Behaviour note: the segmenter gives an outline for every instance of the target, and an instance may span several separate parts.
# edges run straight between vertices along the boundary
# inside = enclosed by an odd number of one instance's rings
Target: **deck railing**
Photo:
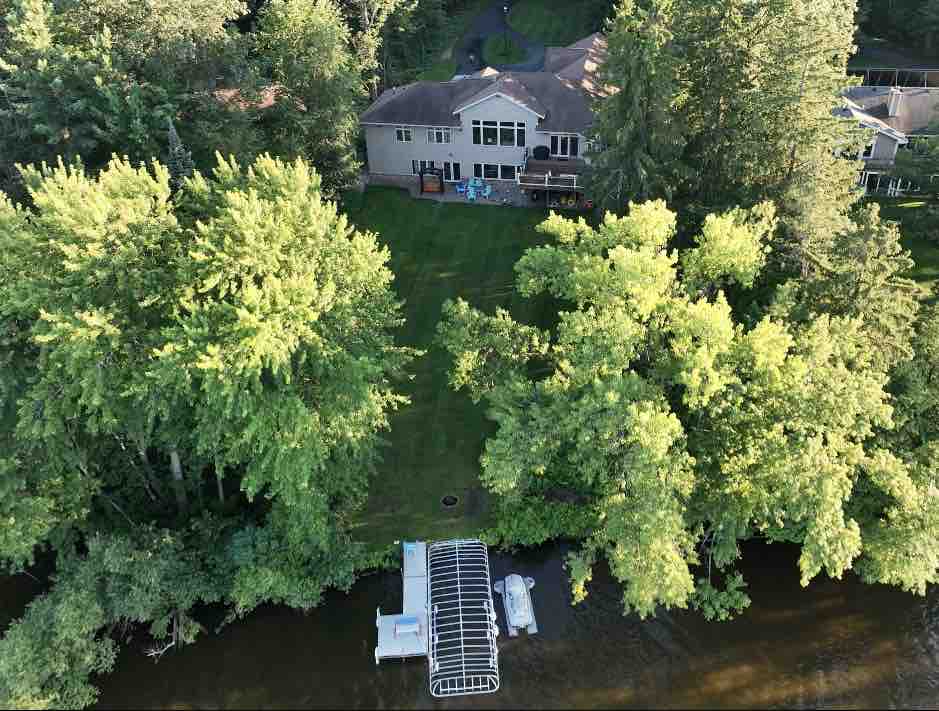
[[[581,189],[583,185],[576,174],[564,174],[558,175],[520,172],[517,177],[517,182],[519,186],[523,188],[542,189],[552,189],[574,190]]]

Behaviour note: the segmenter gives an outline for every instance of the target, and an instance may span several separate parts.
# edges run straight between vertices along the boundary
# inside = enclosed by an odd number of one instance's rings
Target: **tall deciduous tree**
[[[405,402],[393,385],[413,353],[394,344],[393,331],[402,322],[385,251],[372,234],[356,232],[321,194],[320,177],[306,164],[261,157],[248,167],[221,159],[211,178],[197,172],[171,196],[169,171],[158,163],[147,169],[116,158],[95,178],[76,166],[24,171],[31,209],[0,200],[0,333],[5,346],[0,381],[0,475],[0,560],[16,568],[29,563],[36,546],[52,546],[61,562],[52,592],[36,601],[0,642],[0,698],[24,704],[83,705],[94,698],[83,676],[107,669],[114,657],[101,628],[127,622],[151,622],[154,636],[179,645],[192,639],[198,628],[187,613],[198,602],[224,602],[241,615],[267,599],[307,608],[316,605],[325,586],[347,587],[365,558],[349,541],[342,521],[364,499],[389,411]],[[50,630],[65,609],[83,619]],[[41,668],[28,668],[44,647],[50,656]]]
[[[333,0],[272,0],[262,11],[256,37],[257,45],[271,63],[278,94],[277,105],[266,112],[265,120],[273,150],[281,155],[300,155],[311,161],[323,175],[328,190],[336,190],[349,184],[358,171],[355,143],[358,128],[357,109],[364,94],[361,69],[357,63],[351,34],[338,7]]]
[[[939,528],[933,525],[939,501],[916,494],[905,499],[909,516],[894,518],[891,499],[872,495],[912,478],[925,493],[935,480],[929,469],[885,457],[874,434],[893,428],[886,372],[870,350],[864,321],[847,315],[822,315],[797,325],[767,316],[748,329],[735,321],[721,287],[747,288],[757,277],[776,218],[770,205],[708,217],[696,245],[681,257],[665,249],[675,230],[676,217],[661,201],[632,206],[626,218],[608,216],[598,230],[554,215],[539,228],[557,240],[553,245],[528,250],[516,266],[518,291],[527,297],[546,292],[568,304],[552,334],[515,322],[507,312],[487,316],[461,301],[445,305],[439,340],[455,358],[450,384],[485,402],[498,427],[482,455],[483,482],[500,497],[502,519],[491,535],[505,542],[535,542],[562,535],[582,540],[582,549],[569,560],[575,600],[584,596],[594,563],[604,555],[623,586],[625,608],[646,616],[659,607],[695,605],[708,617],[725,618],[748,602],[742,577],[734,570],[741,540],[755,535],[801,545],[799,567],[803,585],[821,572],[837,578],[861,560],[869,578],[919,591],[936,576],[935,559],[911,562],[903,531],[917,529],[916,546],[939,547]]]

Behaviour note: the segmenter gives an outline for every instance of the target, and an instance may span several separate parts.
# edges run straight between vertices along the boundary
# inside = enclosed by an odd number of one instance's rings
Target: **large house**
[[[547,47],[543,70],[533,72],[501,71],[488,67],[476,73],[443,82],[421,81],[385,91],[359,118],[366,135],[368,168],[371,176],[415,176],[427,169],[441,170],[444,180],[451,183],[473,176],[493,181],[513,181],[528,188],[538,186],[580,188],[578,177],[587,163],[588,135],[593,120],[592,101],[606,92],[598,82],[597,72],[606,55],[606,39],[598,33],[565,47]]]
[[[902,186],[900,180],[884,176],[895,162],[898,150],[911,148],[917,139],[934,133],[933,127],[939,118],[939,89],[930,87],[856,86],[846,91],[840,115],[857,120],[860,126],[874,131],[873,137],[860,157],[865,164],[858,183],[867,189],[879,189],[897,193]]]

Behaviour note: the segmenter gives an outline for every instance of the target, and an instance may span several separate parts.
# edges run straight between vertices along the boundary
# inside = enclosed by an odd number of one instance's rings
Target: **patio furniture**
[[[475,201],[477,197],[477,193],[475,188],[473,186],[469,186],[466,191],[467,201]]]
[[[457,183],[456,186],[456,192],[459,194],[465,194],[467,188],[466,183],[461,181],[462,182]]]
[[[483,187],[482,197],[488,199],[492,193],[492,186],[488,184]]]
[[[475,188],[482,188],[484,184],[482,179],[477,177],[472,177],[469,182],[469,186]]]

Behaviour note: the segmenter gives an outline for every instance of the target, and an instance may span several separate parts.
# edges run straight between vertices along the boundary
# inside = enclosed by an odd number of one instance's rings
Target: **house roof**
[[[837,109],[832,113],[843,118],[852,118],[857,120],[861,126],[878,131],[903,144],[908,142],[903,132],[898,131],[891,126],[883,119],[866,110],[860,105],[849,98],[845,98],[844,107]]]
[[[528,88],[525,84],[512,74],[498,74],[490,75],[494,79],[474,95],[467,98],[452,110],[454,114],[496,95],[502,95],[510,100],[523,106],[542,118],[546,116],[547,110],[539,100]]]
[[[939,121],[939,89],[928,87],[897,87],[859,86],[848,89],[845,93],[846,100],[851,102],[870,119],[875,119],[891,129],[905,135],[927,133],[935,133],[930,128]],[[894,97],[894,116],[890,115],[891,97]]]
[[[545,70],[537,72],[500,71],[487,67],[465,78],[443,82],[420,81],[384,92],[361,116],[362,124],[393,124],[427,126],[460,126],[458,113],[468,107],[499,95],[527,108],[540,117],[539,130],[584,133],[594,121],[590,105],[594,97],[608,95],[609,89],[599,85],[596,74],[606,55],[606,39],[598,32],[567,47],[546,48]]]

